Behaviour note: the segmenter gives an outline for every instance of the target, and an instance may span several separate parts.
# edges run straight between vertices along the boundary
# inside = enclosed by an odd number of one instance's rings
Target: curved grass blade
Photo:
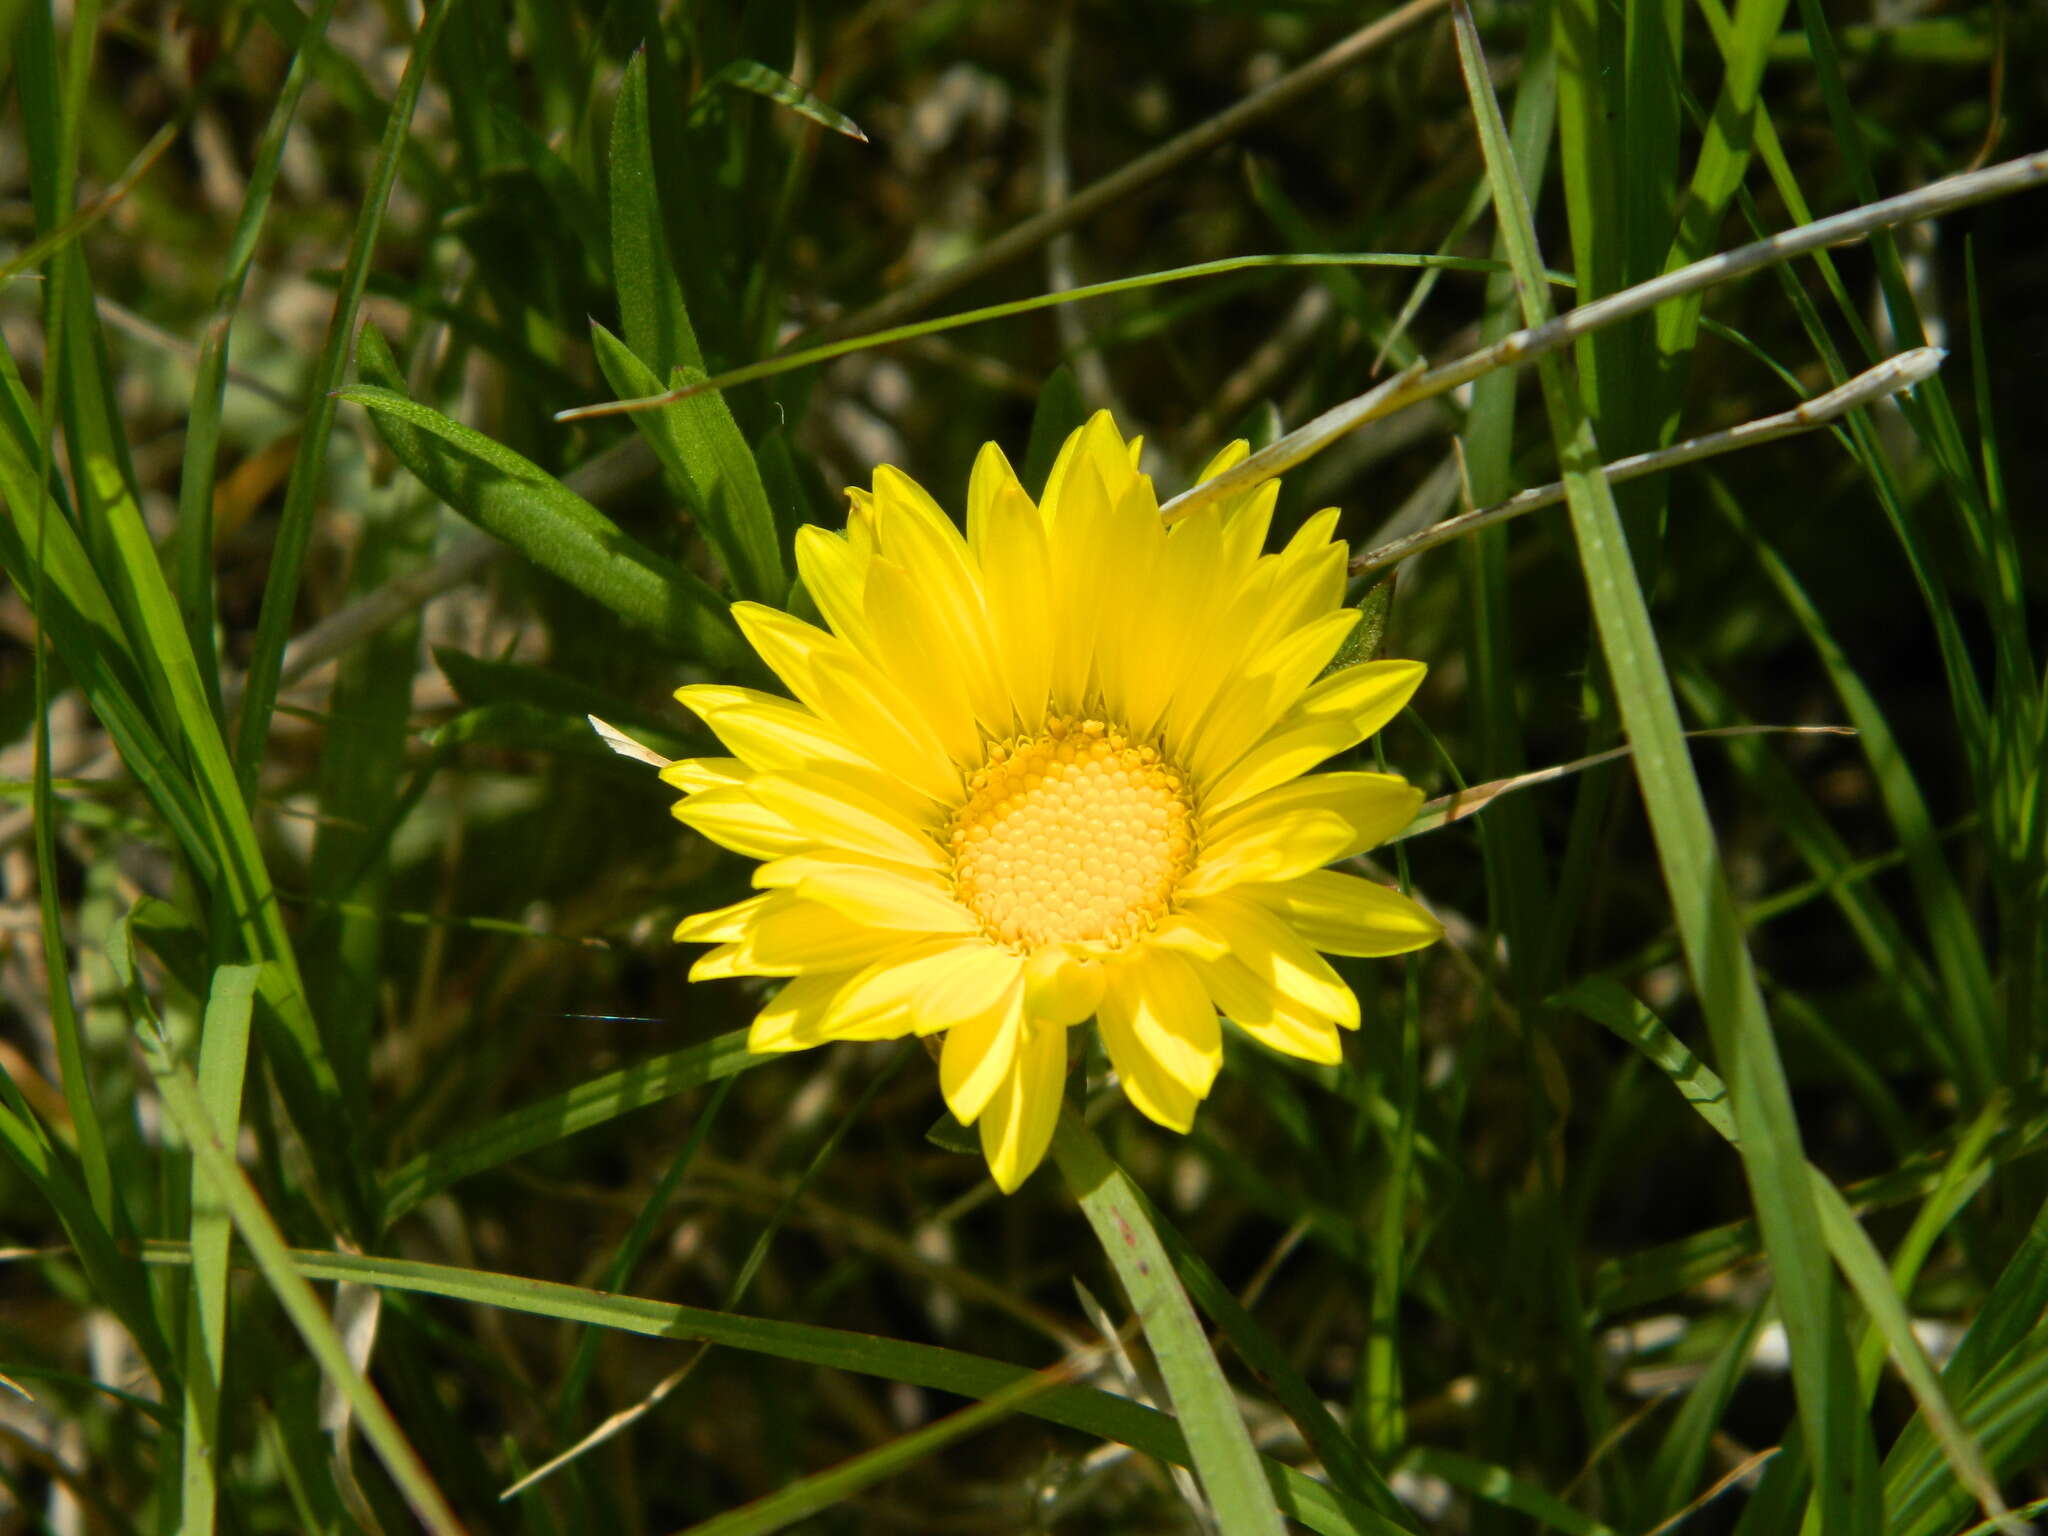
[[[839,134],[865,144],[870,140],[851,118],[831,107],[789,77],[752,59],[739,59],[726,64],[705,80],[691,104],[690,115],[694,120],[707,112],[714,98],[710,95],[714,87],[725,86],[763,96]]]
[[[745,655],[723,599],[695,574],[655,555],[567,487],[512,450],[393,390],[358,384],[338,392],[338,398],[369,407],[384,439],[408,469],[440,499],[544,568],[637,626],[668,639],[708,662],[727,663]]]

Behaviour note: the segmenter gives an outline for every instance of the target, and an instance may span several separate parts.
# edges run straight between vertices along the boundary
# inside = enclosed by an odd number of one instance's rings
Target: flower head
[[[1309,771],[1375,732],[1407,701],[1425,672],[1415,661],[1371,661],[1322,675],[1353,625],[1335,509],[1314,515],[1278,553],[1263,554],[1277,482],[1166,527],[1136,451],[1103,412],[1067,440],[1036,506],[993,444],[974,464],[964,535],[916,483],[887,466],[853,500],[846,534],[800,530],[798,567],[829,631],[758,604],[735,605],[740,627],[795,700],[736,686],[692,685],[677,692],[733,755],[672,763],[662,777],[683,793],[676,816],[711,840],[761,861],[749,900],[684,920],[675,937],[712,944],[691,977],[789,977],[750,1028],[756,1052],[943,1032],[940,1085],[954,1115],[978,1128],[995,1181],[1013,1190],[1045,1154],[1062,1095],[1070,1028],[1095,1018],[1126,1095],[1152,1120],[1185,1132],[1222,1059],[1218,1009],[1265,1046],[1318,1062],[1340,1059],[1339,1029],[1358,1025],[1357,999],[1321,955],[1386,956],[1430,944],[1440,925],[1402,894],[1325,866],[1380,843],[1412,819],[1421,795],[1393,774]],[[1239,443],[1208,466],[1210,476],[1245,456]]]

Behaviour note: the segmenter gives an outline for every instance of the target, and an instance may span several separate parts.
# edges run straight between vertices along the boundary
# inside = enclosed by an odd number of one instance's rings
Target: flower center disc
[[[998,942],[1032,947],[1053,942],[1095,940],[1120,945],[1158,922],[1194,856],[1193,810],[1185,776],[1152,747],[1134,745],[1116,728],[1095,720],[1075,722],[1055,718],[1044,735],[991,745],[985,764],[969,780],[967,800],[953,820],[950,837],[956,895]]]

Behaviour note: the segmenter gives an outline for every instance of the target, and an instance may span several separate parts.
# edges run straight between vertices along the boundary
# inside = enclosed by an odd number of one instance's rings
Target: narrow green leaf
[[[229,246],[228,260],[201,344],[185,434],[184,454],[179,479],[176,543],[178,599],[190,642],[217,708],[217,663],[214,644],[213,546],[213,502],[232,323],[254,257],[300,97],[313,69],[337,0],[316,0],[256,150],[248,187]]]
[[[1203,1489],[1222,1529],[1233,1534],[1267,1532],[1280,1536],[1284,1528],[1234,1396],[1137,1191],[1071,1106],[1063,1103],[1051,1150],[1068,1187],[1080,1204],[1130,1300],[1170,1394]]]
[[[1610,977],[1586,977],[1550,1000],[1553,1006],[1572,1009],[1605,1027],[1635,1047],[1661,1069],[1708,1124],[1733,1145],[1739,1140],[1723,1081],[1682,1043],[1647,1006]]]
[[[383,1183],[383,1220],[387,1227],[431,1195],[464,1179],[643,1107],[732,1075],[770,1059],[747,1052],[747,1031],[743,1029],[591,1079],[559,1095],[530,1104],[457,1136],[397,1169]]]
[[[853,1372],[981,1400],[1034,1376],[1030,1369],[955,1350],[807,1324],[724,1313],[528,1278],[398,1258],[291,1249],[289,1259],[306,1280],[358,1283],[607,1328],[643,1337],[702,1341],[785,1360]],[[1053,1388],[1025,1404],[1021,1411],[1183,1467],[1194,1465],[1181,1427],[1173,1417],[1111,1393],[1072,1385]],[[1287,1516],[1327,1536],[1405,1536],[1398,1528],[1332,1488],[1277,1461],[1261,1457],[1262,1476]],[[184,1245],[153,1243],[144,1251],[153,1262],[186,1262]]]
[[[1485,1501],[1529,1516],[1542,1526],[1574,1536],[1619,1536],[1613,1529],[1571,1508],[1546,1490],[1502,1468],[1453,1451],[1424,1446],[1411,1454],[1403,1464],[1413,1471],[1438,1477]]]
[[[648,115],[646,52],[644,46],[636,50],[624,73],[612,122],[610,149],[611,226],[613,273],[626,341],[658,378],[679,367],[703,370],[704,361],[663,229]]]
[[[741,58],[724,65],[706,80],[691,104],[691,117],[696,118],[709,109],[714,87],[725,86],[759,95],[786,107],[834,132],[863,143],[868,143],[867,136],[852,119],[836,110],[788,77],[754,60]]]
[[[146,1026],[138,1032],[165,1108],[191,1150],[196,1168],[226,1211],[279,1302],[329,1380],[347,1400],[367,1439],[425,1526],[437,1536],[461,1536],[462,1527],[376,1391],[353,1366],[345,1344],[305,1278],[297,1269],[282,1234],[225,1146],[188,1071],[170,1057],[168,1045]]]
[[[1789,1090],[1697,779],[1686,751],[1675,703],[1590,421],[1569,374],[1553,354],[1538,363],[1591,604],[1688,963],[1720,1057],[1728,1069],[1731,1106],[1749,1186],[1770,1256],[1791,1349],[1797,1402],[1814,1454],[1827,1529],[1872,1529],[1880,1519],[1875,1454],[1856,1388],[1842,1312],[1818,1212],[1804,1176],[1804,1154]],[[1525,316],[1535,326],[1551,316],[1528,196],[1518,180],[1468,4],[1452,0],[1460,58]]]
[[[758,463],[738,427],[722,394],[710,393],[687,398],[653,411],[633,413],[633,423],[655,452],[744,597],[763,602],[778,601],[787,588],[776,525]],[[615,336],[593,320],[593,343],[599,365],[613,389],[637,397],[657,393],[664,387],[660,378]],[[701,382],[702,371],[684,367],[677,374],[679,383]]]
[[[510,449],[391,389],[359,385],[340,391],[340,398],[369,407],[380,435],[409,470],[442,501],[543,568],[636,625],[665,638],[707,661],[727,664],[745,655],[724,601],[700,577],[652,553],[565,485]],[[365,327],[364,350],[370,352],[372,331]]]
[[[270,722],[315,513],[324,491],[326,455],[338,402],[335,393],[343,379],[368,271],[435,44],[460,0],[447,0],[428,9],[414,37],[344,263],[342,281],[308,393],[309,408],[285,495],[242,698],[234,754],[245,801],[250,799],[267,746]]]
[[[218,1437],[226,1345],[231,1217],[214,1187],[195,1161],[192,1171],[190,1235],[193,1275],[188,1297],[183,1346],[182,1480],[181,1527],[182,1536],[211,1536],[216,1523],[217,1471],[227,1454]],[[207,1117],[232,1139],[238,1124],[258,966],[226,965],[215,971],[202,1022],[197,1091]]]

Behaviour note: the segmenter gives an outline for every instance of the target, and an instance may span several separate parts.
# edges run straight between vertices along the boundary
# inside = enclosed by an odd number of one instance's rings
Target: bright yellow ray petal
[[[1250,1036],[1271,1049],[1324,1065],[1334,1065],[1343,1058],[1339,1029],[1333,1019],[1315,1014],[1262,982],[1242,961],[1226,954],[1194,960],[1195,970],[1220,1010]]]
[[[718,845],[757,859],[768,859],[804,850],[814,841],[785,816],[761,803],[748,785],[706,789],[678,802],[671,808],[675,817]]]
[[[676,759],[661,769],[659,776],[663,783],[687,795],[715,788],[735,788],[745,785],[752,777],[752,769],[740,759],[731,757]]]
[[[685,917],[676,928],[673,936],[676,942],[727,943],[742,939],[769,899],[766,894],[748,898],[729,906]]]
[[[973,1124],[1012,1072],[1025,1023],[1021,985],[1014,983],[978,1014],[960,1020],[949,1028],[940,1054],[940,1085],[949,1109],[962,1124]]]
[[[979,1122],[982,1145],[994,1181],[1005,1194],[1013,1192],[1042,1160],[1054,1132],[1062,1102],[1067,1063],[1065,1029],[1036,1021],[1027,1021],[1010,1076],[982,1112]]]
[[[826,1042],[817,1031],[825,1012],[854,973],[839,971],[797,977],[788,982],[758,1013],[749,1028],[748,1051],[758,1054],[777,1053],[809,1048]]]
[[[1025,967],[1027,1012],[1036,1020],[1065,1027],[1082,1023],[1096,1012],[1106,985],[1108,968],[1097,958],[1077,955],[1056,946],[1034,952]]]
[[[1355,995],[1328,962],[1270,908],[1233,892],[1188,902],[1188,917],[1212,928],[1229,945],[1231,956],[1246,967],[1257,981],[1310,1016],[1327,1019],[1345,1028],[1357,1028],[1360,1009]]]
[[[955,937],[919,938],[899,933],[893,937],[912,940],[886,951],[868,967],[851,978],[826,1013],[823,1026],[837,1038],[876,1039],[899,1037],[915,1029],[918,1003],[931,983],[950,975],[975,948]]]
[[[1326,760],[1376,733],[1404,706],[1427,672],[1422,662],[1383,659],[1348,667],[1312,685],[1247,754],[1216,778],[1204,795],[1205,810],[1213,816],[1256,794],[1304,774]]]
[[[996,657],[1021,730],[1035,732],[1043,728],[1051,680],[1053,644],[1051,578],[1045,528],[1038,511],[1013,477],[997,485],[977,526],[976,550],[983,577]]]
[[[936,640],[959,675],[971,710],[992,735],[1007,735],[1011,722],[1010,704],[996,659],[981,579],[960,531],[915,483],[893,471],[876,473],[876,502],[881,553],[902,569],[922,605],[929,611]],[[871,594],[868,607],[872,624],[874,600]]]
[[[983,748],[967,666],[963,665],[964,641],[933,609],[923,589],[891,558],[877,558],[869,569],[866,599],[873,658],[882,671],[897,681],[929,731],[956,764],[978,764]],[[1004,695],[1002,725],[1008,727],[1008,699]]]
[[[940,964],[934,964],[919,980],[912,1005],[913,1026],[919,1035],[934,1034],[989,1011],[1019,980],[1024,970],[1023,956],[982,939],[971,939],[953,944]]]
[[[788,773],[756,776],[745,792],[757,803],[801,833],[810,847],[844,847],[916,867],[935,869],[945,867],[945,855],[927,832],[889,807],[821,774]],[[781,853],[800,851],[795,846],[776,850]]]
[[[779,611],[755,603],[734,603],[732,613],[754,648],[804,704],[833,725],[876,764],[938,800],[957,796],[960,776],[940,744],[923,728],[901,690],[845,641]]]
[[[1442,924],[1424,908],[1400,892],[1355,875],[1333,870],[1318,870],[1278,884],[1242,886],[1233,893],[1267,907],[1316,949],[1327,953],[1363,957],[1384,957],[1410,952],[1434,942],[1443,934]]]
[[[1289,879],[1377,845],[1409,823],[1422,802],[1421,792],[1395,775],[1359,772],[1316,774],[1283,784],[1245,801],[1205,829],[1201,857],[1180,890],[1184,896],[1207,894],[1238,884]]]
[[[1168,950],[1147,948],[1112,970],[1097,1016],[1105,1044],[1128,1097],[1147,1117],[1183,1133],[1191,1127],[1195,1106],[1206,1095],[1221,1061],[1220,1027],[1209,996],[1185,958]]]
[[[871,551],[856,550],[847,538],[808,523],[798,529],[794,543],[798,570],[805,587],[832,631],[864,653],[872,654],[863,602]]]
[[[936,801],[885,771],[848,741],[845,735],[793,700],[749,689],[719,685],[698,685],[677,690],[677,698],[694,711],[747,768],[756,772],[777,772],[795,769],[822,772],[842,778],[918,825],[936,826],[939,813]],[[712,768],[686,770],[692,778],[706,777],[726,759],[696,760]],[[698,787],[670,774],[678,765],[663,771],[664,780],[684,789]],[[733,782],[746,782],[751,775],[740,775]]]
[[[908,875],[850,865],[821,866],[803,877],[794,888],[798,896],[833,908],[844,916],[873,927],[932,933],[965,934],[979,931],[977,919],[950,896],[944,887]]]
[[[1198,784],[1209,784],[1253,747],[1275,721],[1300,700],[1311,682],[1329,663],[1357,623],[1357,611],[1341,607],[1287,634],[1251,663],[1244,675],[1225,688],[1190,744],[1184,761]]]
[[[785,892],[774,892],[734,947],[739,951],[733,961],[739,972],[760,975],[791,975],[864,966],[916,936],[894,930],[878,929],[818,903],[801,900]]]

